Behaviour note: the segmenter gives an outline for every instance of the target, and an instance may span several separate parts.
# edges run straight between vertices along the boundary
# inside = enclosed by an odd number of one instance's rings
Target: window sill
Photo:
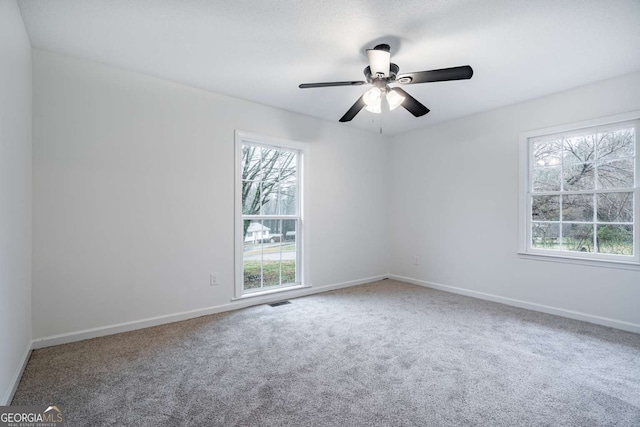
[[[243,300],[245,299],[275,294],[290,291],[311,288],[311,285],[304,285],[300,285],[290,286],[281,288],[273,289],[262,291],[247,293],[239,297],[232,298],[231,301]]]
[[[629,270],[635,270],[640,271],[640,263],[633,261],[607,260],[590,259],[560,255],[542,254],[536,253],[518,252],[518,257],[522,259],[536,260],[539,261],[563,263],[589,266],[594,267],[598,267]]]

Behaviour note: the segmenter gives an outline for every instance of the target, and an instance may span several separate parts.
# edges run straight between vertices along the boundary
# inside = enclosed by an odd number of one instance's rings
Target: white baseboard
[[[9,384],[9,389],[8,389],[0,402],[0,405],[5,406],[10,405],[19,383],[30,356],[32,349],[33,341],[30,341],[27,345],[22,357],[21,362],[18,366]]]
[[[640,324],[633,323],[604,317],[597,316],[575,311],[523,301],[491,294],[436,283],[403,276],[389,274],[388,278],[414,284],[425,287],[495,302],[536,311],[601,325],[631,332],[640,333]]]
[[[253,298],[241,299],[226,304],[160,316],[122,323],[44,337],[33,339],[31,348],[36,349],[63,344],[104,336],[146,328],[218,313],[235,310],[251,306],[263,304],[281,300],[300,297],[314,294],[358,285],[381,280],[389,276],[382,275],[329,285],[297,289]]]

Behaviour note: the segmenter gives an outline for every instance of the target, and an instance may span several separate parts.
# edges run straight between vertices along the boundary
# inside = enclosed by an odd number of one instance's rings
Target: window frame
[[[519,181],[519,237],[518,254],[523,258],[597,266],[628,269],[640,269],[640,110],[626,113],[519,133],[519,164],[520,168]],[[636,133],[634,164],[633,204],[634,215],[633,222],[634,231],[633,256],[595,253],[586,253],[548,249],[533,248],[531,239],[532,221],[532,195],[543,195],[547,193],[533,193],[530,186],[533,173],[532,156],[532,148],[534,142],[565,134],[573,136],[583,133],[590,133],[597,129],[615,128],[625,123],[633,124]],[[630,191],[613,189],[609,190],[594,189],[581,191],[590,194],[622,192]],[[577,194],[573,191],[561,192],[561,194]],[[597,223],[596,212],[592,223]]]
[[[253,133],[235,130],[234,203],[234,294],[233,300],[266,295],[280,292],[309,287],[305,283],[303,256],[304,226],[304,176],[305,152],[307,148],[307,143],[271,137]],[[242,147],[244,143],[270,148],[282,149],[297,152],[297,191],[296,198],[298,215],[243,215],[242,206]],[[297,280],[294,284],[290,284],[274,286],[264,289],[245,292],[244,287],[243,255],[244,243],[244,232],[243,223],[244,219],[269,220],[267,219],[283,220],[290,219],[298,221],[298,227],[296,231],[296,276]]]

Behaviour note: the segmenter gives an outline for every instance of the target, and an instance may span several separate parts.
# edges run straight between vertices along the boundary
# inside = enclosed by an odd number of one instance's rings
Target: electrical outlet
[[[414,265],[420,265],[420,260],[418,256],[414,256]]]
[[[210,274],[210,286],[215,286],[219,284],[218,277],[218,273],[216,272]]]

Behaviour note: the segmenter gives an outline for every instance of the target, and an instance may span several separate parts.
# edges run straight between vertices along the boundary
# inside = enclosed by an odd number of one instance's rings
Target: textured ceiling
[[[391,135],[612,77],[640,70],[640,1],[636,0],[346,0],[228,0],[18,0],[33,46],[97,61],[224,94],[336,122],[367,87],[339,87],[301,90],[298,83],[343,80],[363,80],[362,69],[368,64],[364,50],[384,41],[392,47],[392,61],[400,66],[400,73],[471,64],[475,73],[471,80],[408,85],[402,87],[432,110],[429,114],[417,119],[401,108],[378,116],[363,110],[351,123],[341,124],[377,132],[382,124],[384,133]]]

